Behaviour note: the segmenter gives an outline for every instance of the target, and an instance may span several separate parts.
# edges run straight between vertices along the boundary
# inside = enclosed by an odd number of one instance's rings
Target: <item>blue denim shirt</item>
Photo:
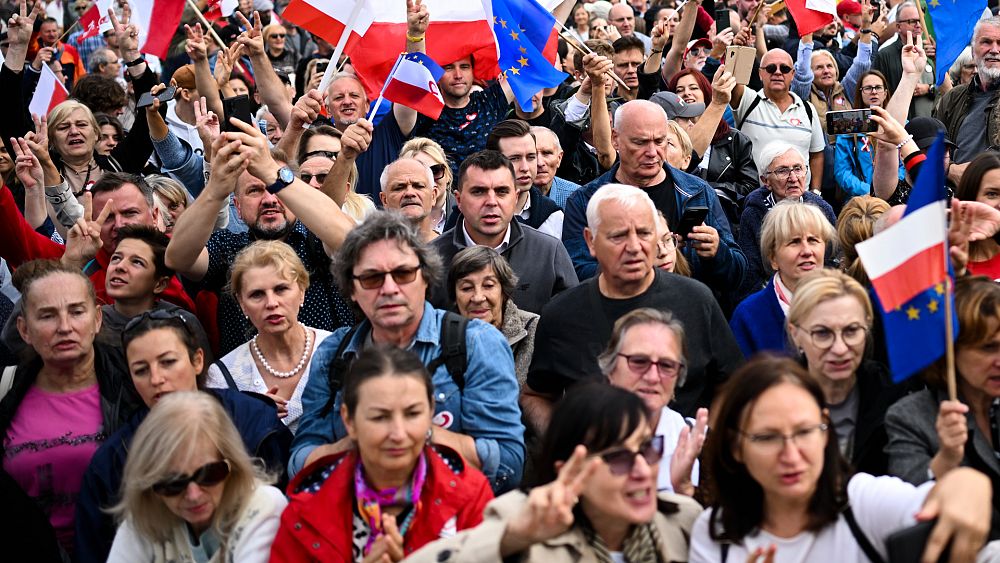
[[[505,337],[495,327],[474,318],[468,323],[466,339],[467,359],[465,391],[461,393],[445,366],[440,366],[433,374],[436,423],[450,430],[473,437],[482,469],[497,494],[513,489],[520,483],[525,457],[524,432],[518,403],[519,389],[515,374],[513,355]],[[339,390],[332,410],[325,416],[320,416],[330,397],[329,367],[348,328],[340,328],[317,347],[312,359],[310,376],[302,395],[303,412],[293,444],[288,470],[290,479],[303,468],[306,458],[317,446],[334,442],[348,434],[340,416],[341,394]],[[425,302],[423,315],[410,350],[417,354],[426,366],[441,355],[440,332],[445,311],[434,308]],[[365,320],[345,349],[345,355],[356,355],[370,336],[370,323]]]

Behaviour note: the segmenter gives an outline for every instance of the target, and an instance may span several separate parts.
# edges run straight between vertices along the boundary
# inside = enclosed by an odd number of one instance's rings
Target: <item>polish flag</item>
[[[238,6],[238,0],[208,0],[207,5],[208,10],[204,14],[205,18],[210,21],[216,21],[220,19],[229,18],[234,13]]]
[[[153,55],[162,60],[166,60],[169,47],[175,32],[179,27],[186,0],[130,0],[132,17],[139,30],[139,48],[140,52]]]
[[[475,78],[486,81],[496,79],[500,72],[492,27],[481,1],[425,0],[430,18],[425,40],[427,55],[439,64],[446,65],[469,56],[473,57]],[[396,61],[396,54],[407,49],[406,3],[380,0],[370,0],[365,10],[371,12],[371,20],[360,18],[363,25],[356,25],[345,49],[370,99],[377,97]],[[292,0],[283,14],[285,19],[321,36],[333,45],[337,43],[354,3],[341,1],[324,3],[320,0]],[[539,0],[540,4],[551,12],[563,0]],[[554,59],[556,42],[551,37],[545,51],[546,56]],[[307,20],[301,17],[307,10],[311,17]],[[314,6],[323,4],[322,10]]]
[[[68,98],[68,92],[65,86],[57,77],[47,64],[43,64],[41,73],[35,90],[29,105],[29,113],[40,116],[47,115],[54,107]]]
[[[84,32],[76,38],[76,43],[81,44],[84,40],[113,29],[110,19],[107,14],[112,5],[112,0],[98,0],[80,18],[80,27]]]
[[[796,25],[799,35],[813,33],[831,23],[836,15],[836,0],[785,0],[786,5]]]
[[[443,69],[423,53],[411,53],[405,55],[401,55],[397,64],[388,78],[383,94],[386,99],[413,109],[426,116],[436,120],[440,115],[444,107],[444,100],[438,89],[437,82],[444,73]]]

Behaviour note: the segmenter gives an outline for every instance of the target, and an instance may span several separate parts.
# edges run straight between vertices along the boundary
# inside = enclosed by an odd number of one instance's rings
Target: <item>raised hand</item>
[[[247,156],[240,152],[240,141],[228,138],[224,135],[218,135],[211,144],[212,150],[212,171],[206,189],[221,197],[228,197],[235,189],[237,180],[247,167]]]
[[[246,50],[251,57],[259,57],[264,56],[264,43],[262,33],[262,26],[259,12],[254,11],[253,15],[254,21],[252,25],[248,19],[238,11],[234,13],[245,31],[240,34],[237,40]]]
[[[40,189],[44,187],[44,176],[41,165],[38,159],[29,148],[28,143],[25,138],[11,138],[11,144],[15,157],[15,172],[24,187],[28,190]]]
[[[872,114],[870,118],[873,122],[879,125],[879,131],[868,134],[869,136],[893,145],[899,145],[907,139],[908,135],[904,127],[883,108],[878,106],[871,106]]]
[[[101,235],[101,227],[107,219],[111,212],[115,208],[113,200],[108,200],[97,218],[92,220],[93,206],[92,195],[89,191],[81,195],[80,202],[84,208],[84,214],[68,232],[65,251],[61,261],[65,264],[81,268],[85,263],[94,258],[102,246]]]
[[[982,202],[970,201],[958,201],[962,219],[967,225],[969,230],[968,235],[969,242],[973,242],[988,239],[1000,232],[1000,210]]]
[[[736,80],[733,74],[727,71],[725,66],[720,66],[713,77],[712,88],[712,103],[723,105],[727,105],[730,103],[732,92],[736,85]]]
[[[906,74],[915,74],[920,75],[924,70],[927,60],[927,55],[925,51],[922,36],[917,34],[916,42],[915,44],[911,33],[907,31],[906,41],[901,53],[902,70]]]
[[[670,38],[668,25],[666,21],[662,21],[654,26],[650,32],[650,36],[652,44],[652,48],[662,52]]]
[[[214,146],[214,141],[220,137],[220,121],[217,115],[213,112],[207,109],[207,101],[205,97],[202,97],[193,104],[196,121],[196,128],[205,148],[205,161],[212,162],[212,150]]]
[[[219,49],[216,63],[214,70],[214,79],[221,90],[227,86],[235,65],[244,50],[244,46],[239,43],[234,43],[227,48],[223,48]]]
[[[322,111],[323,103],[323,96],[318,90],[314,89],[309,91],[298,100],[292,108],[290,126],[300,128],[314,122]]]
[[[138,58],[138,28],[134,23],[130,23],[131,17],[131,9],[127,3],[122,5],[122,17],[120,20],[112,8],[109,8],[108,13],[114,31],[116,36],[119,48],[124,57],[127,52],[133,54]],[[127,56],[125,60],[131,60]]]
[[[36,1],[29,12],[27,8],[25,0],[21,0],[19,4],[19,11],[10,17],[8,22],[7,35],[10,42],[10,46],[27,46],[30,40],[36,18],[41,14],[43,9],[42,2]]]
[[[966,416],[969,407],[958,401],[942,401],[939,407],[939,412],[936,419],[935,427],[939,440],[938,456],[953,468],[960,464],[964,456],[964,451],[968,436],[968,422]],[[935,471],[935,477],[940,478],[943,474],[939,474]]]
[[[27,133],[24,138],[28,146],[34,154],[42,163],[51,162],[51,158],[48,151],[49,145],[47,134],[47,116],[32,114],[32,118],[34,125],[34,131]]]
[[[43,64],[49,63],[52,59],[55,51],[53,47],[44,47],[39,49],[34,58],[31,64],[32,68],[36,71],[40,71]]]
[[[194,61],[198,62],[203,60],[207,60],[207,44],[200,23],[195,23],[193,26],[185,24],[184,27],[187,39],[185,47],[186,54]]]
[[[238,151],[246,160],[247,168],[251,174],[267,183],[271,183],[275,178],[280,167],[271,156],[270,146],[264,133],[257,127],[234,117],[230,117],[229,122],[237,127],[238,131],[230,131],[224,133],[220,136],[230,142],[235,141],[239,143]]]
[[[373,126],[367,119],[363,118],[346,128],[341,138],[341,146],[340,157],[351,160],[356,159],[359,155],[367,150],[371,143],[373,132]]]
[[[427,8],[420,0],[407,0],[407,31],[408,35],[416,37],[425,35],[429,21],[429,16]]]
[[[686,427],[682,429],[676,448],[671,459],[670,473],[674,491],[680,494],[693,495],[695,489],[690,481],[694,463],[701,451],[707,436],[706,432],[708,424],[708,410],[700,407],[697,411],[695,425],[693,429]]]
[[[593,53],[589,53],[583,57],[584,70],[590,80],[592,93],[596,89],[599,93],[601,88],[603,88],[607,79],[607,73],[613,71],[613,64],[610,58]]]

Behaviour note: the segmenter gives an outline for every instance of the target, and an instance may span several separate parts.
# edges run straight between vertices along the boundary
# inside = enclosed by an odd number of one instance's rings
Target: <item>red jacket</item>
[[[61,259],[66,247],[38,233],[29,225],[18,209],[12,194],[6,186],[1,186],[0,191],[0,257],[5,258],[12,268],[16,268],[25,262],[36,259]],[[98,299],[105,304],[112,304],[113,300],[106,293],[105,281],[106,271],[110,258],[102,248],[95,258],[96,269],[89,274]],[[166,290],[161,294],[160,299],[167,301],[195,313],[194,303],[185,291],[176,276],[173,276]]]
[[[289,504],[282,515],[280,527],[272,546],[271,562],[300,562],[304,561],[353,562],[353,531],[354,475],[358,453],[352,451],[322,458],[301,471],[288,486]],[[440,445],[434,445],[425,449],[428,454],[428,473],[421,495],[421,506],[404,538],[404,550],[406,555],[439,538],[448,521],[454,519],[452,533],[481,524],[484,509],[493,496],[487,480],[478,470],[468,466],[458,453]]]

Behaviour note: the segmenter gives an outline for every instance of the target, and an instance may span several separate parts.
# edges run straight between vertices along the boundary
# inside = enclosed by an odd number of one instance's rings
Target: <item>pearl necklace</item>
[[[258,340],[259,334],[254,336],[251,342],[251,347],[259,359],[261,364],[268,373],[279,378],[288,378],[293,376],[303,369],[308,360],[311,341],[311,336],[310,331],[303,326],[305,334],[305,342],[302,355],[298,363],[292,370],[285,372],[278,371],[271,367],[271,366],[261,351],[258,345]]]

